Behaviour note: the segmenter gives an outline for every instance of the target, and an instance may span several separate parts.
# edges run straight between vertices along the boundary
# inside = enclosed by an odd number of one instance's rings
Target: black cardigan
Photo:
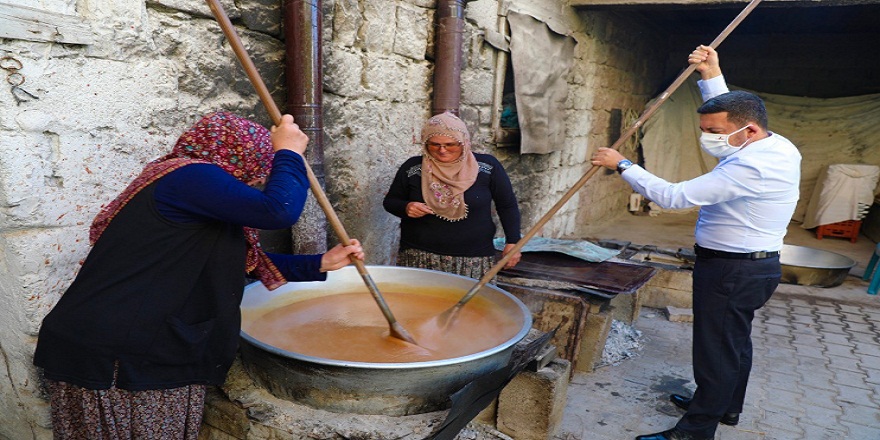
[[[113,384],[114,364],[118,363],[117,387],[133,391],[170,388],[199,383],[222,384],[237,348],[240,319],[239,306],[244,286],[245,242],[241,226],[220,222],[193,224],[172,223],[158,213],[154,200],[155,183],[138,193],[111,222],[91,251],[74,281],[42,323],[34,363],[43,368],[46,377],[91,389],[107,389]]]

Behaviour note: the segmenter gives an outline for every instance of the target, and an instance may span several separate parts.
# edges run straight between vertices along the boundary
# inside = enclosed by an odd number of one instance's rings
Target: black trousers
[[[758,260],[697,257],[693,275],[693,364],[694,376],[697,387],[688,411],[678,423],[677,427],[698,437],[712,438],[722,415],[729,412],[738,413],[742,411],[752,360],[751,326],[755,311],[765,304],[777,287],[781,276],[781,269],[778,256]]]

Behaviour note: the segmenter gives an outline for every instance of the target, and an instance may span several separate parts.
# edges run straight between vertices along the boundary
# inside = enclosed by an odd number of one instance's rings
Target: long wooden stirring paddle
[[[206,0],[214,16],[228,40],[232,48],[273,121],[277,126],[281,121],[282,115],[250,58],[225,11],[217,0]],[[413,344],[417,344],[414,339],[395,318],[375,283],[372,279],[362,261],[352,257],[353,262],[371,294],[375,300],[389,324],[391,336]],[[311,190],[341,243],[348,244],[352,242],[335,212],[307,161],[304,161]]]
[[[438,318],[441,326],[447,326],[455,316],[457,311],[466,303],[505,266],[509,259],[521,249],[549,220],[601,167],[594,165],[583,175],[544,216],[540,219],[506,255],[501,259],[451,308],[441,313]],[[654,114],[661,104],[665,102],[671,95],[696,69],[697,65],[691,63],[676,79],[658,98],[654,103],[650,105],[625,133],[613,144],[609,148],[616,150],[642,126],[644,122]],[[714,49],[737,27],[758,4],[762,0],[752,0],[716,38],[709,46]]]

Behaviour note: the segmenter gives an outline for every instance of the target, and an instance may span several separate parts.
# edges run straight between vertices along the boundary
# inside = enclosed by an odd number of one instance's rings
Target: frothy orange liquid
[[[465,292],[459,291],[434,292],[430,295],[383,291],[382,295],[397,320],[419,345],[414,345],[390,336],[389,325],[372,296],[365,292],[334,294],[291,303],[271,310],[243,313],[243,330],[252,337],[280,349],[305,355],[334,360],[379,363],[409,363],[453,358],[476,353],[492,348],[510,339],[521,329],[522,316],[505,316],[500,309],[489,301],[476,297],[457,310],[452,320],[437,319],[458,301]]]

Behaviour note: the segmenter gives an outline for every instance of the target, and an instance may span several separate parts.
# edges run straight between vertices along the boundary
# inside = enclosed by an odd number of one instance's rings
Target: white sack
[[[872,205],[874,198],[874,190],[880,177],[880,167],[873,165],[834,164],[829,166],[824,178],[818,181],[809,202],[802,227],[806,229],[810,229],[818,226],[851,220],[860,220],[864,213],[864,207]]]

